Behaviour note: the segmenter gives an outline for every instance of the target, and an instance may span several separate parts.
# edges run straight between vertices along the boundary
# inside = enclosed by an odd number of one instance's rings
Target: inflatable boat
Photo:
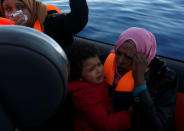
[[[19,131],[19,127],[21,127],[21,131],[32,131],[53,130],[51,131],[60,130],[69,130],[73,126],[72,123],[64,124],[68,120],[73,119],[65,113],[65,103],[64,105],[67,87],[67,76],[68,78],[67,67],[68,61],[64,51],[62,49],[55,41],[46,35],[30,28],[17,26],[4,26],[0,28],[0,131]],[[179,77],[178,88],[179,88],[178,93],[175,111],[175,121],[176,131],[184,131],[184,126],[183,122],[184,120],[184,61],[177,60],[159,56],[162,59],[167,62],[168,66],[176,71]],[[100,51],[100,56],[103,62],[104,62],[106,58],[113,46],[107,43],[104,43],[76,36],[74,42],[75,44],[80,43],[86,44],[84,43],[94,44]],[[73,109],[71,108],[66,110]]]

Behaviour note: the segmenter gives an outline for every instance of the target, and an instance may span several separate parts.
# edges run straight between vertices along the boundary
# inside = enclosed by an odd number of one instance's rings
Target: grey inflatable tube
[[[1,26],[0,29],[0,117],[0,130],[6,131],[11,130],[17,126],[21,126],[25,128],[35,127],[43,123],[48,121],[61,107],[64,101],[66,93],[67,83],[67,67],[68,61],[64,51],[55,41],[46,35],[33,29],[27,27],[19,26]]]

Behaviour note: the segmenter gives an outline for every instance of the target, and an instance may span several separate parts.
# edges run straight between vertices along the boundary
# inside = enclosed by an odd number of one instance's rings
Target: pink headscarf
[[[156,53],[156,41],[154,35],[150,32],[142,28],[133,27],[131,28],[130,28],[124,31],[120,36],[116,43],[114,50],[116,51],[124,42],[128,40],[132,40],[135,44],[136,46],[137,52],[142,52],[146,57],[148,62],[148,66],[154,57],[155,57]]]

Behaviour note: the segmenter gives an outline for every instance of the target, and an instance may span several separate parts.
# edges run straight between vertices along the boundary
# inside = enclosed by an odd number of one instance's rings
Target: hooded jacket
[[[107,84],[104,83],[97,85],[90,84],[85,82],[75,81],[73,82],[69,82],[68,89],[68,93],[72,96],[72,100],[75,108],[75,123],[74,127],[76,131],[82,131],[80,130],[89,131],[96,131],[100,130],[105,131],[117,131],[121,130],[122,131],[127,129],[130,128],[130,117],[127,111],[123,111],[116,113],[113,112],[113,110],[111,102],[112,102],[109,96],[108,92],[108,88]]]

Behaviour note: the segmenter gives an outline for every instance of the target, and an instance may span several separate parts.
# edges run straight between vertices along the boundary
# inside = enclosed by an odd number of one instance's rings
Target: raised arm
[[[48,13],[48,15],[46,19],[44,25],[46,35],[47,34],[52,37],[58,42],[63,42],[63,39],[67,39],[71,38],[72,35],[74,35],[82,30],[87,23],[88,19],[88,7],[86,1],[87,0],[70,0],[70,4],[71,12],[66,14],[64,13],[60,14],[56,13]]]

